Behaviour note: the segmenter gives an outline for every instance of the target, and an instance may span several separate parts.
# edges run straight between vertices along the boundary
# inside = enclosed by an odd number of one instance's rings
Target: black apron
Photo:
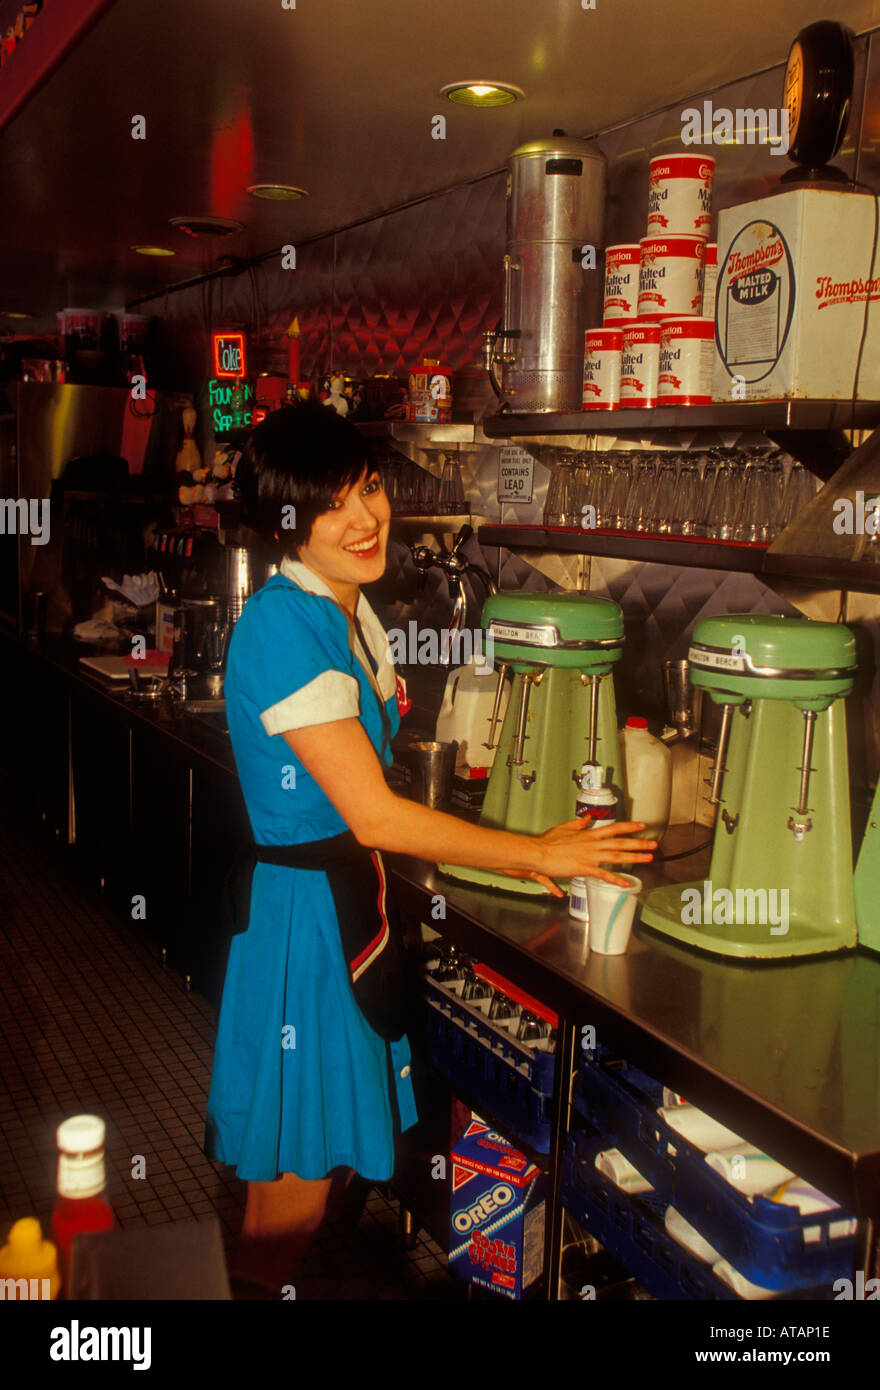
[[[379,851],[365,848],[349,829],[338,835],[298,845],[248,845],[239,851],[224,883],[221,910],[223,928],[227,939],[248,930],[253,869],[257,862],[326,873],[335,905],[341,941],[353,995],[366,1021],[385,1042],[400,1040],[410,1023],[416,990],[405,956],[403,928],[389,888],[386,869]],[[386,747],[390,745],[390,727],[387,712],[375,682],[378,668],[355,616],[352,623],[370,667],[365,667],[380,710]]]
[[[326,873],[335,905],[343,952],[354,997],[368,1024],[386,1041],[397,1041],[407,1029],[413,995],[406,963],[402,926],[388,888],[387,873],[380,853],[360,845],[351,830],[322,840],[286,846],[252,844],[239,851],[225,881],[221,908],[224,932],[227,938],[248,930],[252,880],[255,863],[260,862]]]

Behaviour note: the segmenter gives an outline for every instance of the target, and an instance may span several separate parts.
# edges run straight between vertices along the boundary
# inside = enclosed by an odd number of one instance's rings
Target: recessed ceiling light
[[[142,255],[159,257],[166,256],[172,256],[176,254],[173,250],[156,246],[144,245],[135,245],[130,248],[137,253]]]
[[[479,80],[475,81],[451,83],[441,88],[441,94],[454,103],[474,107],[495,107],[511,104],[524,97],[523,90],[512,84]]]
[[[296,186],[273,183],[261,183],[248,186],[246,192],[251,196],[268,200],[295,200],[309,195],[307,190]]]
[[[213,237],[226,236],[243,230],[244,224],[233,219],[225,219],[208,215],[196,215],[198,216],[176,217],[169,219],[169,225],[194,238],[201,239]]]

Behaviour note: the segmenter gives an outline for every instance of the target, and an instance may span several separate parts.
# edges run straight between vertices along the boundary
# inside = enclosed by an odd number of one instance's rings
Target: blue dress
[[[387,1045],[365,1021],[352,994],[329,883],[324,873],[258,863],[254,870],[248,931],[232,938],[221,1006],[207,1116],[209,1156],[234,1166],[242,1180],[266,1181],[288,1172],[305,1179],[322,1179],[336,1166],[349,1166],[369,1180],[390,1179],[394,1166],[394,1125],[389,1073],[393,1074],[401,1131],[416,1123],[408,1039]],[[379,756],[390,765],[391,751],[383,745],[382,698],[393,737],[399,722],[387,637],[362,594],[356,616],[378,669],[372,682],[365,663],[349,647],[349,624],[324,583],[298,562],[288,562],[246,603],[230,643],[225,688],[227,717],[241,785],[256,842],[292,845],[339,835],[348,827],[284,739],[282,731],[358,716]]]

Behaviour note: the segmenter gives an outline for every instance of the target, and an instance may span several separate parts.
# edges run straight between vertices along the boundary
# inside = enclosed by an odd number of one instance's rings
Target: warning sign
[[[497,497],[499,502],[513,502],[528,503],[532,501],[534,471],[534,459],[527,451],[515,446],[501,447],[500,454]]]

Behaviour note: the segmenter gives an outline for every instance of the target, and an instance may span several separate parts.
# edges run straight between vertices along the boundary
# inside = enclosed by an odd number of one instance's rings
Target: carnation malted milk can
[[[507,195],[507,247],[504,259],[503,315],[497,329],[484,335],[484,361],[497,394],[516,412],[576,411],[581,409],[585,329],[599,320],[602,264],[598,253],[603,243],[606,166],[604,155],[590,142],[558,135],[521,146],[509,157]],[[501,383],[497,382],[497,366],[501,366]]]

